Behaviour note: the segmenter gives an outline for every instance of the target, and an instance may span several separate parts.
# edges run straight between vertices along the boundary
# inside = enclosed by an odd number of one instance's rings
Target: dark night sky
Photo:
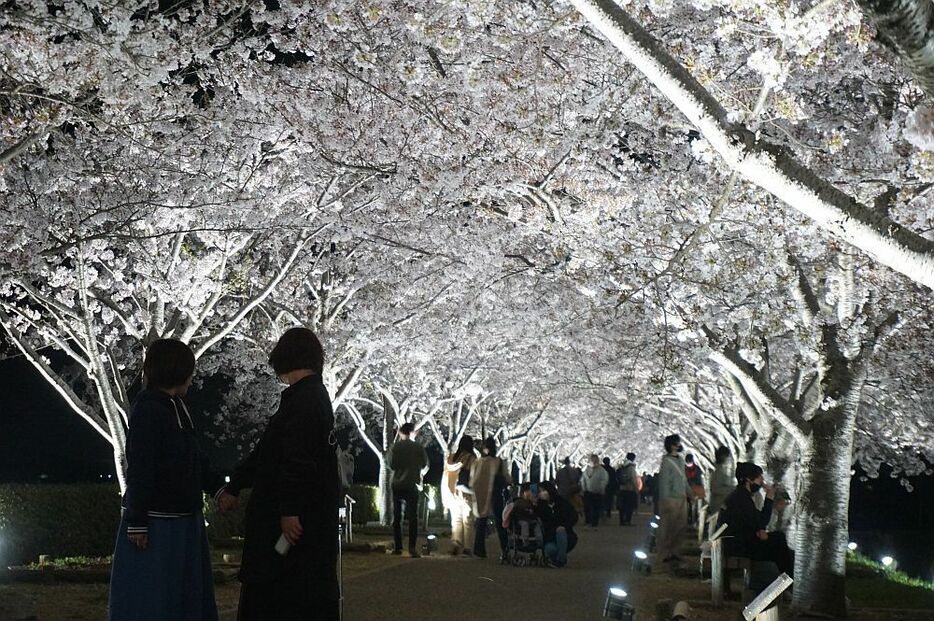
[[[61,481],[86,480],[99,477],[101,473],[113,474],[114,470],[109,444],[86,423],[70,410],[60,398],[24,358],[15,357],[0,361],[0,481],[37,481],[40,474],[47,474],[51,480]]]

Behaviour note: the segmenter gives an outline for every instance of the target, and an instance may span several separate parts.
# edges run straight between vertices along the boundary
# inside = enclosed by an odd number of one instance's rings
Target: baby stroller
[[[506,554],[506,561],[514,566],[545,566],[543,532],[543,526],[540,519],[527,516],[513,516],[508,526],[508,548]]]

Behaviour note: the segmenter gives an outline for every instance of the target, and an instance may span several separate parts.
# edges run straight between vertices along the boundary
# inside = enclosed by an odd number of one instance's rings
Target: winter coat
[[[639,492],[639,475],[635,463],[631,462],[626,462],[619,470],[617,474],[618,488],[619,492]]]
[[[147,534],[149,517],[190,515],[200,513],[203,507],[203,492],[215,496],[223,486],[223,479],[213,472],[207,459],[199,446],[192,419],[182,399],[155,389],[146,389],[139,394],[133,404],[129,421],[126,450],[128,467],[126,491],[122,503],[127,512],[128,532],[132,534]]]
[[[569,545],[572,538],[576,541],[577,537],[573,529],[579,518],[576,510],[570,502],[559,496],[549,503],[539,502],[538,506],[540,507],[539,516],[543,524],[544,541],[547,543],[555,541],[557,528],[564,527],[568,535]]]
[[[448,510],[459,508],[462,503],[469,501],[472,494],[466,494],[462,491],[457,489],[457,482],[461,472],[465,470],[469,473],[471,466],[477,457],[472,453],[465,453],[457,460],[453,454],[447,458],[444,472],[442,476],[441,494],[443,506]]]
[[[685,466],[681,457],[668,454],[662,458],[661,465],[656,484],[656,496],[657,500],[674,499],[684,499],[694,494],[688,484],[685,473]]]
[[[728,537],[728,554],[745,557],[758,539],[756,535],[758,531],[766,529],[771,519],[773,500],[766,497],[761,510],[756,509],[753,493],[744,486],[738,485],[726,499],[718,517],[718,528],[724,524],[728,525],[722,536]]]
[[[608,481],[608,475],[602,465],[598,465],[597,467],[587,466],[584,471],[582,479],[582,488],[585,493],[590,493],[604,495]]]
[[[580,492],[580,485],[581,473],[579,469],[571,466],[564,466],[558,470],[556,477],[556,486],[559,495],[565,498],[568,498]]]
[[[604,464],[603,467],[607,474],[607,482],[605,490],[605,495],[612,495],[616,493],[617,486],[618,484],[617,479],[616,472],[611,466]]]
[[[245,538],[239,579],[246,583],[276,581],[284,575],[301,575],[304,588],[320,597],[332,600],[338,598],[337,565],[338,543],[337,538],[340,483],[333,434],[334,419],[330,398],[319,374],[304,378],[283,390],[278,411],[270,420],[261,439],[247,458],[237,466],[226,491],[236,495],[242,489],[252,487],[245,517]],[[278,554],[274,548],[281,535],[280,519],[284,516],[298,516],[305,533],[284,557]]]
[[[493,514],[494,507],[493,494],[494,480],[497,474],[503,475],[506,485],[511,484],[511,479],[505,461],[497,457],[486,455],[474,461],[471,467],[470,487],[474,491],[473,502],[473,512],[475,517],[480,518],[487,517]]]
[[[411,491],[421,489],[422,485],[422,478],[428,469],[429,465],[426,451],[422,445],[410,439],[400,439],[395,442],[390,449],[387,458],[388,465],[392,473],[392,488]]]
[[[725,463],[717,465],[710,478],[709,503],[709,513],[718,512],[726,499],[736,486],[736,480],[734,476],[734,465],[730,460]]]

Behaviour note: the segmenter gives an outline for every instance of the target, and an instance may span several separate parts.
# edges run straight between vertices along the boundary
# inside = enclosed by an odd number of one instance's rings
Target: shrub
[[[112,554],[120,515],[120,502],[118,488],[112,484],[86,484],[74,485],[42,484],[0,484],[0,563],[5,565],[36,561],[39,554],[48,554],[56,557],[77,556],[104,556]]]
[[[40,554],[47,554],[55,558],[86,556],[106,556],[112,554],[120,516],[120,500],[117,485],[90,483],[86,484],[16,484],[0,485],[0,565],[35,562]],[[221,515],[211,499],[205,498],[204,513],[208,526],[208,535],[212,541],[223,541],[244,536],[244,508],[249,497],[249,489],[241,494],[241,507],[236,511]],[[378,520],[378,488],[372,485],[354,484],[349,495],[356,500],[353,515],[354,524],[362,524]],[[432,487],[437,506],[431,517],[438,517],[442,513],[437,488]]]

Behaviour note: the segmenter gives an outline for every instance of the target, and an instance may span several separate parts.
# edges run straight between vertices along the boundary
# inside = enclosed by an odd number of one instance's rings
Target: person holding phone
[[[793,557],[783,533],[777,532],[769,532],[767,528],[772,515],[775,493],[774,486],[765,484],[762,468],[751,462],[741,462],[737,464],[735,474],[738,484],[724,502],[718,516],[718,527],[725,524],[727,528],[723,534],[724,538],[725,552],[730,556],[746,557],[753,560],[774,562],[781,572],[793,575]],[[765,491],[765,499],[761,509],[757,509],[754,497],[759,494],[761,489]]]
[[[338,506],[340,502],[340,479],[335,448],[334,419],[331,401],[322,379],[324,357],[321,343],[311,330],[297,326],[285,332],[272,350],[268,360],[280,381],[285,384],[278,409],[269,422],[262,437],[250,454],[235,470],[219,501],[222,511],[237,507],[239,491],[252,488],[245,516],[245,538],[239,578],[242,584],[237,621],[277,620],[295,621],[313,618],[320,621],[337,621],[340,617],[340,592],[337,569],[338,545]]]
[[[126,450],[128,468],[122,515],[113,557],[108,614],[109,621],[216,621],[218,617],[214,596],[213,577],[203,515],[203,491],[214,495],[223,485],[221,478],[213,472],[200,448],[193,420],[183,399],[191,384],[195,367],[195,355],[185,343],[171,338],[153,341],[146,351],[143,366],[143,389],[133,402],[130,414]]]

